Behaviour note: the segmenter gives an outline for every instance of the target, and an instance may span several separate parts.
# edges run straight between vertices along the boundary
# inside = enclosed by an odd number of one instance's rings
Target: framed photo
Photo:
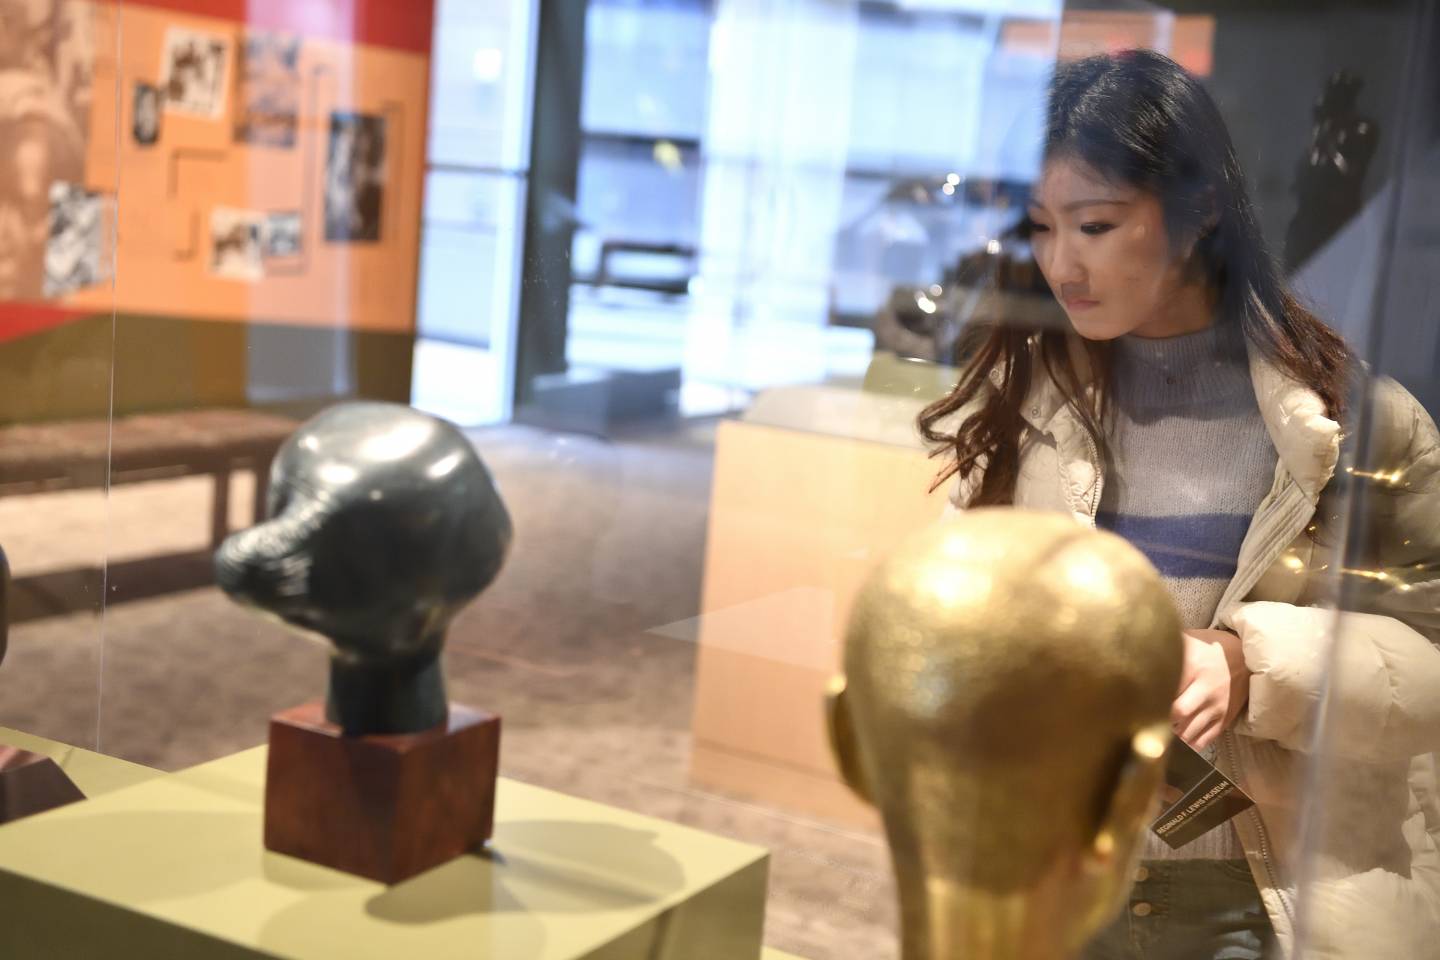
[[[237,110],[235,140],[253,145],[287,148],[295,145],[301,84],[299,75],[300,39],[293,35],[263,32],[246,33],[239,47]]]
[[[266,216],[264,212],[218,207],[211,212],[211,272],[221,277],[252,282],[262,279],[264,275],[262,245]]]
[[[226,75],[230,42],[228,37],[171,26],[166,32],[161,86],[167,112],[179,113],[208,118],[218,118],[223,112],[225,103]]]
[[[357,113],[333,112],[331,116],[324,186],[325,240],[332,242],[373,242],[380,240],[385,176],[386,144],[386,126],[384,117]]]
[[[133,87],[132,134],[135,142],[141,146],[152,146],[158,141],[161,130],[161,119],[163,108],[163,94],[160,88],[152,84],[137,81]]]

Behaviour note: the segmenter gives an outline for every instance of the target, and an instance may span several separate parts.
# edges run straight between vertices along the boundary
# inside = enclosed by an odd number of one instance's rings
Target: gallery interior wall
[[[23,5],[31,19],[22,38],[0,44],[0,122],[13,130],[0,203],[28,218],[25,231],[0,230],[0,365],[9,386],[0,395],[0,423],[96,416],[114,414],[199,406],[307,406],[349,395],[408,401],[415,312],[433,3],[341,0],[296,4],[273,0],[51,0]]]

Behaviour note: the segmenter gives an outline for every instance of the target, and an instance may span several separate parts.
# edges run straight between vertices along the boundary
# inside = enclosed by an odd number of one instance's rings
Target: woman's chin
[[[1072,329],[1077,335],[1086,340],[1101,342],[1115,339],[1129,332],[1122,325],[1083,313],[1066,312]]]

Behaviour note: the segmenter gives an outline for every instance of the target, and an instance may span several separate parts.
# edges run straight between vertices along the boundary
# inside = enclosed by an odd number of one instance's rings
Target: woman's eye
[[[1107,232],[1113,228],[1113,224],[1102,222],[1088,222],[1081,225],[1081,231],[1085,234],[1091,236],[1097,236]]]
[[[1029,232],[1033,234],[1035,233],[1048,232],[1050,228],[1046,225],[1031,221],[1028,226]]]

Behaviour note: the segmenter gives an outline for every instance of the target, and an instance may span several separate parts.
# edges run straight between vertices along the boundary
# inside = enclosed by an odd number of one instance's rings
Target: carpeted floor
[[[611,443],[511,426],[476,432],[476,441],[501,486],[517,526],[514,552],[496,585],[459,617],[451,630],[446,663],[452,698],[494,709],[505,718],[504,775],[760,844],[773,852],[766,944],[814,960],[895,957],[895,907],[882,837],[694,788],[687,777],[695,652],[693,645],[656,631],[698,615],[712,454],[712,433],[704,425]],[[322,693],[326,653],[231,605],[214,588],[110,607],[103,618],[75,614],[16,626],[0,683],[0,723],[165,769],[175,769],[261,743],[268,714]],[[203,546],[209,493],[205,480],[179,480],[116,489],[107,502],[96,494],[54,494],[0,501],[0,536],[18,573],[36,572],[101,555],[128,556]],[[233,498],[239,524],[246,494],[237,483]]]

